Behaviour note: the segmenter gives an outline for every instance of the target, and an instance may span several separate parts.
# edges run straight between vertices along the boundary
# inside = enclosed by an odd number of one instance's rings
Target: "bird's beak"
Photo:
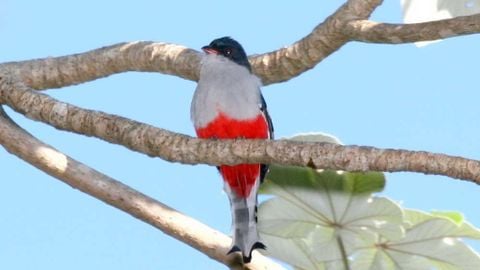
[[[204,46],[203,48],[202,46],[202,49],[205,53],[210,54],[218,54],[219,52],[215,49],[211,48],[213,47],[208,46]]]

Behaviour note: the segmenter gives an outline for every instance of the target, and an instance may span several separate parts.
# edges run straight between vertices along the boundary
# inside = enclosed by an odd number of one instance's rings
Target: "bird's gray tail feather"
[[[226,192],[229,194],[232,211],[233,240],[232,247],[228,253],[228,254],[241,251],[244,263],[249,263],[251,260],[252,251],[255,249],[266,249],[266,246],[260,241],[257,229],[257,192],[259,181],[256,184],[252,189],[248,197],[244,198],[238,196],[233,192]]]

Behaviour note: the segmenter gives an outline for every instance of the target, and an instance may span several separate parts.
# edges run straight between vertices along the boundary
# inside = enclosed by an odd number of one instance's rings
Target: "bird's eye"
[[[224,52],[226,53],[224,54],[228,56],[232,54],[232,49],[228,48],[226,48]]]

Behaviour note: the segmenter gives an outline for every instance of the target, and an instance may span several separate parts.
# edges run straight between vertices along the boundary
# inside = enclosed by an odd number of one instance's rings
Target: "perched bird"
[[[271,119],[268,113],[266,104],[260,90],[261,82],[252,72],[245,51],[239,43],[230,37],[223,37],[214,40],[202,49],[206,54],[201,61],[200,77],[191,104],[191,116],[198,138],[235,139],[273,139],[273,127]],[[242,253],[244,263],[250,263],[252,250],[258,248],[265,249],[265,245],[259,241],[257,229],[257,191],[268,170],[268,166],[264,164],[241,164],[232,166],[222,165],[217,167],[224,180],[226,192],[229,198],[232,212],[233,242],[230,253],[238,251]]]

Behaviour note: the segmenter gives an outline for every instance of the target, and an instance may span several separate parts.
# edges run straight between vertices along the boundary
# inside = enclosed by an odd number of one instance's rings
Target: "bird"
[[[230,37],[222,37],[214,40],[208,45],[201,48],[205,53],[202,57],[198,83],[194,93],[191,105],[191,118],[198,138],[221,139],[273,139],[274,133],[272,121],[268,112],[266,103],[260,89],[262,81],[254,74],[243,47],[237,41]],[[244,263],[250,263],[253,249],[266,249],[265,245],[260,241],[257,229],[257,197],[258,189],[268,171],[268,164],[240,164],[236,165],[222,165],[216,166],[224,181],[224,189],[229,198],[232,215],[232,221],[233,239],[231,249],[227,254],[235,252],[241,252]]]

